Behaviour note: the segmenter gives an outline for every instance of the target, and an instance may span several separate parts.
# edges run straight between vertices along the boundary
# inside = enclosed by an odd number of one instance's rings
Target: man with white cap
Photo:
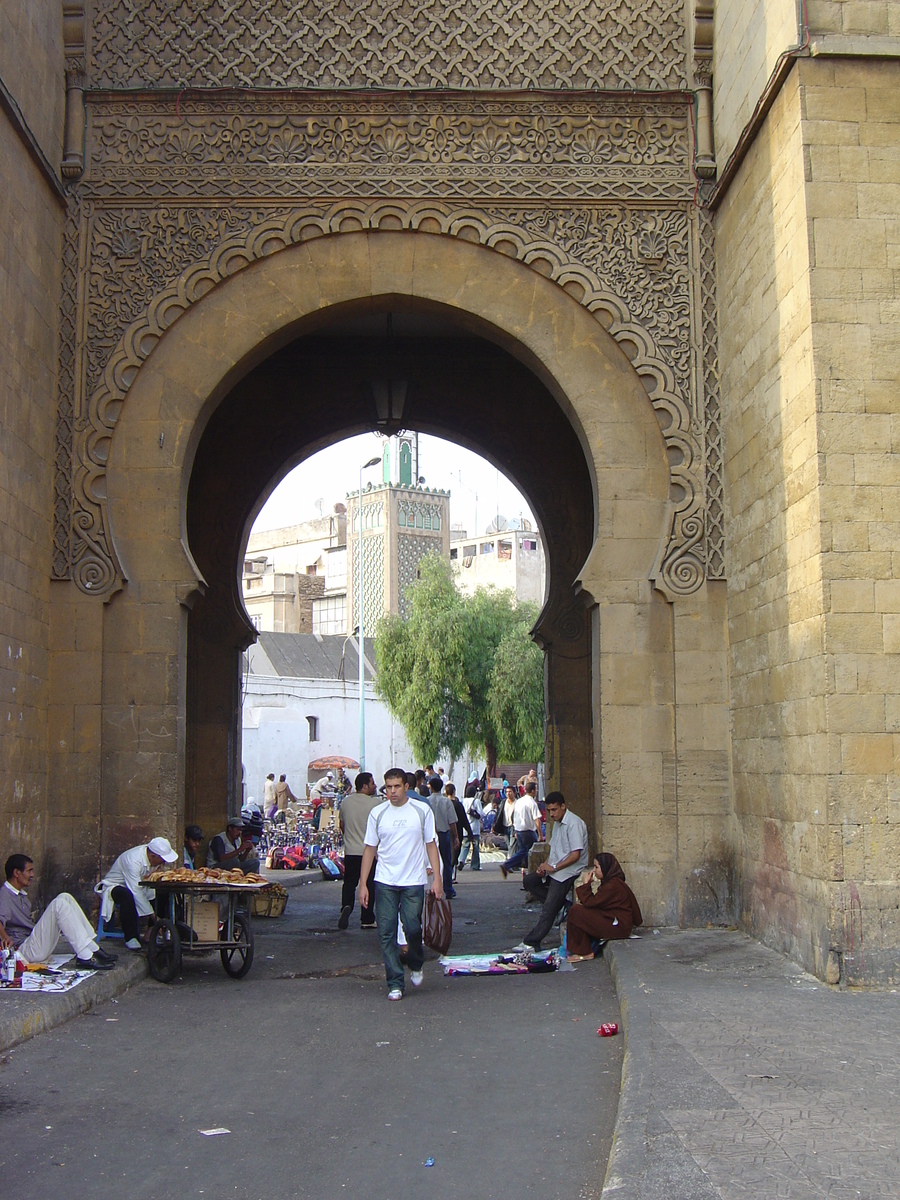
[[[310,797],[314,800],[325,800],[333,798],[336,793],[336,789],[333,772],[329,771],[322,777],[310,788]]]
[[[153,903],[153,890],[142,887],[141,882],[151,871],[164,863],[171,864],[178,860],[178,855],[164,837],[155,837],[147,843],[136,846],[122,853],[116,860],[96,890],[102,895],[101,916],[105,922],[110,918],[116,904],[119,908],[119,916],[126,947],[137,951],[143,948],[139,936],[140,919],[149,918],[151,922],[156,919]]]

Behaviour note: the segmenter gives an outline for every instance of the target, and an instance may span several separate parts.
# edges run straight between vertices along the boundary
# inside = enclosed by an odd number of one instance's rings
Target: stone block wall
[[[739,826],[738,857],[743,920],[753,932],[809,964],[827,938],[824,884],[828,871],[826,719],[824,709],[826,674],[816,423],[799,82],[795,73],[788,79],[718,212],[720,343],[725,443],[728,550],[728,603],[736,820]]]
[[[751,931],[821,973],[841,969],[849,980],[896,979],[900,840],[897,780],[900,729],[897,550],[898,361],[900,322],[897,297],[900,182],[896,61],[814,57],[796,62],[718,210],[720,326],[729,528],[729,624],[734,737],[735,795],[743,919]]]
[[[63,72],[63,0],[28,0],[28,3],[11,3],[0,6],[0,76],[21,111],[28,126],[51,164],[58,170],[62,155],[65,96]]]
[[[53,444],[56,404],[57,331],[63,210],[57,195],[26,143],[28,129],[52,169],[58,170],[61,155],[63,96],[61,5],[52,0],[26,5],[5,5],[0,13],[0,77],[22,120],[0,111],[0,160],[5,193],[0,209],[0,358],[3,364],[0,398],[0,695],[0,829],[0,864],[13,849],[31,853],[40,867],[46,854],[47,806],[47,712],[50,683],[49,630]]]
[[[900,36],[900,10],[893,0],[807,0],[808,21],[811,33],[880,36]]]
[[[900,858],[900,637],[900,392],[900,104],[900,62],[837,58],[804,61],[799,68],[809,247],[811,332],[816,388],[826,670],[827,786],[832,951],[841,956],[848,978],[897,977]],[[870,4],[837,8],[882,10],[896,6]]]
[[[781,54],[789,47],[799,42],[796,0],[716,0],[714,8],[714,39],[716,62],[714,77],[715,134],[717,157],[721,168],[735,148],[742,131],[750,120],[757,102]]]

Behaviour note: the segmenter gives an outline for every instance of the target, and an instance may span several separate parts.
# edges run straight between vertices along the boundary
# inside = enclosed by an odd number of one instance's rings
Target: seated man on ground
[[[37,922],[32,919],[27,890],[34,876],[33,860],[24,853],[10,855],[5,864],[5,882],[0,890],[0,944],[4,949],[15,948],[19,957],[28,963],[45,963],[56,949],[60,936],[65,937],[75,952],[76,967],[80,970],[110,970],[114,965],[117,957],[102,950],[95,939],[94,929],[73,897],[67,893],[62,893],[53,899]]]
[[[153,889],[141,886],[141,880],[146,878],[156,867],[177,862],[178,856],[166,838],[156,837],[148,842],[131,848],[120,855],[95,890],[102,894],[101,915],[104,923],[111,918],[114,907],[118,905],[120,922],[127,949],[139,950],[143,948],[139,935],[141,920],[151,925],[156,919]]]
[[[540,864],[536,872],[526,874],[523,883],[524,889],[541,899],[542,905],[540,916],[532,929],[516,947],[516,951],[539,950],[543,939],[550,930],[565,902],[574,878],[584,870],[588,863],[588,839],[587,828],[583,820],[568,810],[562,792],[554,791],[546,794],[546,818],[553,823],[548,860]]]
[[[198,852],[203,839],[203,832],[201,827],[195,824],[190,824],[185,827],[183,854],[183,866],[188,869],[196,869]]]
[[[613,854],[603,853],[594,856],[592,869],[583,874],[575,890],[576,901],[567,914],[567,959],[573,962],[589,960],[595,958],[593,942],[628,938],[634,926],[642,925],[642,915],[637,901],[626,882],[624,872]]]
[[[246,821],[242,816],[228,818],[225,830],[213,837],[210,842],[207,855],[206,866],[228,870],[238,869],[244,872],[259,872],[259,855],[253,840],[252,823]]]

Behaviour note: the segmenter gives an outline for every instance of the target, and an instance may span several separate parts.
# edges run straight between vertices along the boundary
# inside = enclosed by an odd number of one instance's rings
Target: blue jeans
[[[424,948],[422,940],[422,917],[424,902],[424,887],[419,885],[401,887],[383,884],[376,881],[374,885],[374,907],[386,977],[389,990],[396,988],[403,992],[405,983],[404,967],[400,960],[397,939],[398,915],[408,943],[407,964],[411,971],[421,970],[424,964]]]
[[[472,859],[472,870],[480,870],[480,833],[475,833],[473,829],[473,834],[470,839],[467,835],[463,838],[461,851],[459,859],[458,865],[461,869],[466,865],[471,849]]]
[[[525,830],[516,832],[518,850],[508,858],[503,865],[508,871],[527,864],[530,849],[538,840],[535,830]]]

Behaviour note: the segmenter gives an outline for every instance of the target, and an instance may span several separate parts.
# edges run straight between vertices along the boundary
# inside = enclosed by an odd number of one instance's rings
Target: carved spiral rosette
[[[95,515],[86,511],[79,511],[75,516],[73,523],[78,556],[73,563],[73,579],[79,589],[91,594],[104,596],[113,590],[117,581],[117,568],[107,548],[107,539],[102,526]]]
[[[664,560],[660,574],[660,580],[668,593],[680,596],[691,594],[702,585],[705,574],[705,564],[703,556],[704,524],[701,513],[696,512],[675,520],[679,535],[670,540],[670,548]]]

